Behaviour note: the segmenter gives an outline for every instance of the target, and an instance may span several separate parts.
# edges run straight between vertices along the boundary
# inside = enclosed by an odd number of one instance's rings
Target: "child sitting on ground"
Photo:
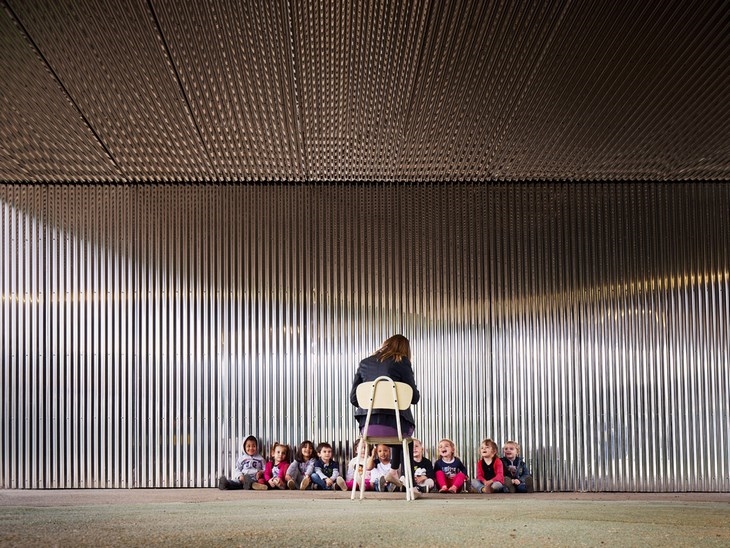
[[[243,452],[238,458],[234,466],[233,477],[229,479],[224,476],[219,478],[218,486],[220,490],[233,489],[266,489],[265,485],[258,483],[258,479],[263,479],[265,465],[265,461],[258,451],[258,443],[257,438],[251,435],[244,439],[242,446]]]
[[[372,453],[367,462],[366,469],[371,474],[370,479],[375,491],[394,491],[403,485],[398,479],[396,483],[391,465],[391,450],[389,446],[381,444],[374,447]]]
[[[284,477],[289,466],[288,460],[289,446],[276,442],[273,443],[271,451],[271,457],[266,464],[264,472],[264,479],[268,488],[286,489],[287,487]]]
[[[359,489],[364,475],[364,490],[373,490],[371,482],[371,471],[364,470],[367,459],[366,458],[366,444],[361,442],[360,440],[357,440],[354,445],[353,449],[356,454],[349,462],[346,474],[346,485],[348,490],[352,489],[355,482],[357,485],[356,489]],[[359,460],[359,464],[357,472],[356,472],[355,468],[358,463]],[[356,455],[359,451],[359,457]]]
[[[420,492],[428,493],[434,486],[434,468],[432,462],[424,456],[423,446],[420,440],[413,438],[413,451],[411,463],[411,467],[413,474],[413,482],[414,488]]]
[[[436,484],[439,489],[439,493],[457,493],[463,486],[468,477],[468,471],[462,462],[456,455],[455,446],[454,442],[449,439],[442,439],[439,443],[438,448],[440,457],[434,465],[434,472]]]
[[[291,463],[286,471],[285,478],[288,489],[295,490],[299,489],[304,490],[310,485],[312,475],[314,471],[315,451],[313,443],[308,440],[304,440],[300,445],[295,458]]]
[[[472,480],[471,487],[478,493],[491,493],[502,492],[504,485],[504,479],[502,462],[498,456],[498,446],[492,439],[484,439],[480,446],[480,457],[476,467],[476,478]]]
[[[334,490],[338,487],[343,491],[348,490],[345,481],[339,474],[339,468],[338,464],[332,457],[332,446],[327,443],[320,443],[317,448],[318,457],[315,461],[314,466],[314,472],[311,476],[311,480],[320,488],[324,490]]]
[[[524,460],[520,455],[520,447],[518,443],[510,440],[505,443],[503,447],[503,456],[501,459],[504,469],[505,483],[505,489],[513,493],[515,492],[530,493],[534,492],[533,479],[531,473]]]

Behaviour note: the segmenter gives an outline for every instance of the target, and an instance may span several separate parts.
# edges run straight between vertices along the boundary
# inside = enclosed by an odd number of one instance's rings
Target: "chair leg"
[[[408,451],[408,442],[404,438],[403,443],[403,457],[405,476],[406,497],[407,501],[411,501],[415,499],[413,492],[413,482],[410,455]]]
[[[368,449],[368,445],[365,440],[361,440],[360,444],[358,445],[357,452],[357,459],[355,468],[355,472],[353,478],[353,484],[351,494],[351,500],[355,500],[355,494],[359,486],[360,489],[360,499],[363,499],[365,486],[365,471],[364,469],[366,464]],[[365,459],[361,464],[360,449],[360,445],[364,443],[365,445]],[[358,469],[360,466],[362,464],[363,472],[360,478],[359,485],[357,480],[358,476]]]

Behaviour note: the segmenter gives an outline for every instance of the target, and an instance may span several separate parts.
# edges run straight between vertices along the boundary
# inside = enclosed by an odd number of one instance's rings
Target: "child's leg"
[[[324,480],[317,474],[312,474],[310,477],[313,483],[317,485],[321,489],[326,490],[328,489]]]
[[[493,481],[491,485],[491,492],[496,493],[502,493],[504,488],[504,486],[501,482],[497,481]]]
[[[448,488],[447,481],[447,479],[443,471],[439,470],[435,472],[436,484],[439,489]]]
[[[459,471],[453,479],[451,483],[450,489],[458,492],[463,486],[467,478],[468,477]]]
[[[484,483],[483,483],[479,480],[475,478],[471,480],[471,486],[477,493],[481,493],[484,486]]]

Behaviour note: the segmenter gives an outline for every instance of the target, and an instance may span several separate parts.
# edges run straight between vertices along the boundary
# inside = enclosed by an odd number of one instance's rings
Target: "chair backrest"
[[[411,386],[405,383],[397,382],[388,377],[382,376],[373,381],[360,384],[357,388],[356,394],[359,407],[366,409],[382,409],[405,410],[410,406],[413,394],[413,390]]]

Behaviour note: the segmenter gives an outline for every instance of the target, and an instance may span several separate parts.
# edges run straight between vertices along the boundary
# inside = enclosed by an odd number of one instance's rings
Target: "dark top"
[[[414,477],[414,486],[415,484],[415,477],[419,475],[424,475],[428,478],[435,479],[434,467],[431,461],[427,457],[422,457],[421,461],[417,462],[412,458],[411,461],[411,467]]]
[[[392,358],[381,362],[373,355],[362,360],[359,365],[353,381],[350,396],[351,403],[356,406],[355,417],[362,429],[367,415],[367,410],[357,407],[357,387],[364,382],[371,382],[381,376],[388,376],[394,381],[410,385],[413,390],[411,404],[416,404],[420,399],[420,394],[416,386],[412,367],[408,358],[403,357],[399,363]],[[375,409],[372,414],[370,423],[390,426],[394,428],[397,426],[394,412],[390,410],[379,410]],[[400,411],[401,425],[405,423],[412,428],[416,426],[410,408]]]

